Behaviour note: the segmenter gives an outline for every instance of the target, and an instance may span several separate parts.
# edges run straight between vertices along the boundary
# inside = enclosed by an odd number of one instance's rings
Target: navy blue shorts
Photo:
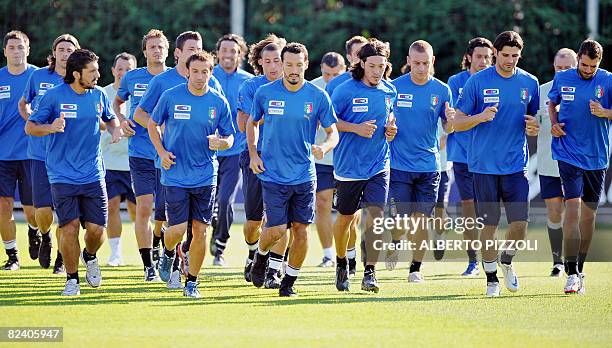
[[[519,221],[528,221],[529,207],[528,199],[529,191],[529,184],[525,172],[518,172],[512,174],[500,175],[484,174],[474,173],[474,185],[476,197],[476,210],[477,216],[483,219],[484,225],[493,226],[497,226],[501,216],[501,211],[500,200],[504,205],[508,223]]]
[[[161,183],[161,169],[156,169],[156,173],[154,197],[154,204],[155,208],[154,215],[154,221],[167,221],[166,210],[166,204],[165,193],[166,191]]]
[[[32,199],[32,194],[30,168],[29,160],[17,160],[13,161],[0,161],[0,197],[14,197],[17,185],[18,183],[19,197],[22,205],[30,206],[33,204]]]
[[[34,208],[44,208],[49,207],[53,208],[53,201],[51,192],[51,188],[48,177],[46,166],[44,161],[41,161],[32,159],[30,162],[30,167],[32,182],[32,197]]]
[[[581,198],[584,203],[591,209],[596,210],[598,206],[603,189],[606,169],[596,170],[585,170],[568,163],[562,161],[558,161],[559,170],[564,194],[564,199],[568,199]]]
[[[295,185],[284,185],[271,182],[262,181],[264,208],[265,206],[266,224],[267,227],[286,225],[291,222],[310,224],[314,221],[316,181],[312,181]]]
[[[188,222],[188,219],[197,220],[209,225],[211,221],[214,202],[215,198],[216,186],[207,186],[192,188],[186,188],[171,186],[164,186],[168,221],[168,225],[172,226]]]
[[[461,201],[462,200],[474,200],[475,195],[474,188],[473,173],[469,172],[468,167],[466,163],[453,162],[454,179],[457,185]]]
[[[389,193],[389,179],[390,175],[388,171],[384,171],[375,175],[371,178],[366,180],[352,181],[344,181],[336,180],[336,194],[334,197],[334,207],[341,215],[352,215],[363,206],[377,206],[384,209]]]
[[[561,181],[561,177],[555,177],[549,176],[539,175],[540,189],[540,195],[542,199],[547,199],[559,197],[563,197],[563,193]]]
[[[438,189],[436,205],[437,208],[443,208],[445,207],[445,203],[447,199],[450,187],[449,184],[449,178],[448,173],[447,171],[443,171],[441,172],[440,173],[440,181]]]
[[[240,155],[240,166],[242,170],[244,205],[246,219],[250,221],[262,221],[263,217],[263,200],[261,180],[253,173],[249,166],[250,164],[250,157],[248,151],[243,151]]]
[[[89,222],[101,226],[105,226],[107,221],[108,211],[108,204],[106,186],[104,181],[78,185],[61,183],[51,184],[51,191],[58,218],[58,224],[61,227],[74,220],[79,219],[83,222]]]
[[[107,170],[106,173],[105,180],[107,188],[108,200],[120,195],[122,201],[126,199],[135,204],[135,196],[132,188],[130,172],[128,171],[123,171]]]
[[[156,187],[156,169],[154,164],[154,160],[136,157],[129,157],[129,162],[132,184],[133,182],[133,191],[136,197],[144,195],[154,194]]]
[[[334,168],[331,165],[315,164],[316,169],[317,183],[317,187],[316,191],[318,192],[326,190],[335,188],[335,181],[333,173]]]
[[[438,188],[440,181],[440,172],[410,172],[393,169],[390,170],[390,178],[389,203],[392,211],[392,215],[398,214],[410,216],[415,212],[420,212],[427,216],[432,214],[437,198]]]

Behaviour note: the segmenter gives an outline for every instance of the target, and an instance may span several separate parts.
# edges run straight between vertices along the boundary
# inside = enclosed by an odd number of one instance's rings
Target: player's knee
[[[13,205],[13,199],[9,197],[0,197],[0,217],[9,217],[12,215]]]

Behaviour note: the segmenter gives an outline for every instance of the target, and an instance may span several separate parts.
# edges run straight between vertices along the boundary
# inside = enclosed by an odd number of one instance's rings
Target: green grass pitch
[[[110,347],[259,346],[403,346],[571,347],[610,346],[612,339],[612,263],[590,263],[584,268],[587,275],[587,296],[567,296],[562,293],[565,278],[549,278],[550,262],[515,262],[521,285],[519,292],[512,295],[502,287],[502,297],[491,299],[484,297],[485,285],[484,275],[471,280],[459,276],[466,264],[462,262],[426,262],[422,270],[426,280],[422,285],[407,283],[408,264],[400,264],[395,271],[384,270],[384,264],[379,264],[380,294],[360,292],[361,271],[351,282],[351,293],[338,293],[334,286],[334,270],[315,267],[321,256],[320,245],[313,226],[310,236],[310,250],[296,287],[301,296],[294,299],[279,299],[276,290],[257,289],[245,282],[242,275],[246,247],[243,242],[241,225],[234,226],[227,251],[228,268],[213,268],[208,255],[200,275],[200,287],[203,297],[200,301],[183,298],[181,291],[166,289],[163,283],[145,284],[131,224],[124,224],[123,255],[127,266],[116,268],[103,266],[103,285],[98,289],[89,288],[84,279],[84,268],[80,268],[81,296],[74,298],[60,297],[66,277],[52,274],[51,269],[43,270],[28,257],[25,225],[18,224],[18,236],[22,268],[18,272],[0,272],[0,326],[60,326],[64,328],[64,346]],[[105,243],[98,254],[102,265],[106,263],[110,247]],[[540,234],[545,233],[542,227],[530,227]]]

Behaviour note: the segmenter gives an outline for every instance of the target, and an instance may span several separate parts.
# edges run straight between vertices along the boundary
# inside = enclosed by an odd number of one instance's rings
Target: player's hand
[[[177,158],[175,156],[172,152],[166,151],[160,156],[161,162],[161,164],[164,169],[169,170],[171,166],[175,164],[177,162],[173,161]]]
[[[590,100],[589,103],[590,110],[591,114],[595,115],[595,116],[603,118],[608,118],[606,111],[598,101]]]
[[[397,133],[398,127],[397,129],[396,123],[396,119],[393,115],[389,120],[385,126],[385,136],[387,141],[390,142],[393,140]]]
[[[557,137],[565,136],[566,134],[563,129],[563,128],[565,124],[563,123],[554,123],[551,128],[551,132],[552,136]]]
[[[450,106],[449,102],[446,102],[445,105],[445,116],[447,120],[447,122],[452,122],[454,119],[456,114],[456,110]]]
[[[222,144],[221,145],[221,140],[216,134],[212,134],[207,136],[209,144],[209,149],[215,151],[219,150],[221,148]]]
[[[135,135],[135,125],[133,121],[129,119],[124,119],[121,123],[121,127],[123,131],[125,137],[130,137]]]
[[[263,162],[258,154],[256,154],[250,157],[250,165],[249,165],[254,174],[259,174],[265,171],[264,167]]]
[[[494,106],[490,106],[488,107],[480,114],[481,122],[488,122],[492,121],[495,117],[497,112],[498,112],[498,106],[497,102]]]
[[[530,136],[537,136],[539,133],[539,125],[536,118],[533,116],[529,115],[525,115],[525,123],[526,125],[525,130],[527,135]]]
[[[312,149],[312,153],[316,160],[321,160],[324,156],[323,148],[322,147],[318,145],[312,144],[311,149]]]
[[[369,120],[357,125],[356,133],[361,136],[364,137],[368,138],[372,138],[373,135],[377,128],[375,124],[377,120]]]
[[[113,128],[111,136],[111,144],[114,144],[119,142],[123,136],[123,129],[120,127],[116,127],[114,128]]]
[[[63,115],[60,115],[60,117],[55,119],[52,123],[51,125],[51,129],[52,133],[62,133],[64,132],[65,124],[65,120]]]

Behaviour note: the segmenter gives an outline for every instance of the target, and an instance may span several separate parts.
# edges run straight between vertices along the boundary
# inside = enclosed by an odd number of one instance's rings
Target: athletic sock
[[[475,250],[469,249],[468,248],[467,253],[469,261],[469,263],[477,263],[477,254]]]
[[[96,259],[96,253],[92,254],[88,253],[85,247],[83,250],[83,258],[86,263],[95,259]]]
[[[164,248],[164,254],[169,258],[173,258],[175,255],[175,250],[173,249],[169,249],[171,250]]]
[[[172,271],[180,271],[180,257],[174,257],[174,259],[172,267]],[[176,251],[173,253],[176,254]]]
[[[561,222],[557,223],[554,223],[548,220],[547,225],[548,234],[551,247],[552,254],[553,260],[553,264],[562,264],[563,262],[561,255],[562,255],[562,247],[563,239],[562,224]]]
[[[152,257],[151,248],[140,248],[139,250],[144,267],[146,267],[147,268],[152,267]]]
[[[566,256],[565,258],[565,262],[564,267],[565,265],[565,270],[568,276],[570,275],[574,275],[578,274],[577,260],[577,256]]]
[[[287,267],[287,272],[283,278],[281,282],[281,288],[292,288],[298,276],[300,268],[295,268],[289,265]]]
[[[274,252],[270,251],[269,254],[268,264],[268,268],[273,270],[278,271],[280,270],[283,262],[283,256]]]
[[[512,262],[512,260],[516,253],[516,250],[507,250],[503,251],[500,257],[500,262],[503,264],[510,265]]]
[[[334,248],[332,247],[328,247],[330,248],[323,248],[323,254],[325,258],[332,260],[334,259]]]
[[[497,258],[491,261],[487,261],[483,260],[483,268],[485,272],[487,278],[487,282],[499,282],[499,281],[496,274],[497,274]]]
[[[368,275],[375,272],[375,266],[373,265],[366,265],[364,269],[364,276]]]
[[[350,259],[356,259],[356,250],[353,246],[353,248],[347,249],[346,254],[347,258]]]
[[[28,225],[28,233],[30,237],[34,237],[35,236],[38,234],[39,230],[37,227],[34,227],[29,224]]]
[[[187,233],[187,237],[185,242],[181,244],[182,251],[183,253],[187,253],[189,251],[191,242],[193,238],[193,235],[191,223],[189,223],[188,226]]]
[[[75,279],[78,285],[79,284],[80,284],[79,276],[78,275],[78,271],[74,273],[67,273],[67,280]]]
[[[188,273],[186,278],[186,282],[196,282],[197,280],[197,276],[194,276],[189,273]]]
[[[10,241],[4,241],[3,244],[4,242],[5,251],[9,259],[17,259],[17,254],[18,250],[17,247],[16,240],[12,240]]]
[[[63,258],[61,253],[58,249],[56,256],[56,262],[63,263]]]
[[[290,248],[288,246],[287,249],[286,249],[283,257],[283,261],[286,262],[288,261],[289,253]]]
[[[263,256],[268,255],[268,253],[271,251],[267,250],[265,251],[261,250],[261,246],[259,244],[257,250],[258,254],[259,254]]]
[[[162,238],[163,237],[160,237],[153,235],[153,248],[159,248]]]
[[[337,256],[336,259],[337,266],[341,268],[347,268],[347,257],[341,258]]]
[[[121,238],[119,237],[115,237],[113,238],[109,238],[108,241],[110,246],[111,252],[111,256],[119,256],[120,252],[120,244]]]
[[[247,246],[249,251],[248,254],[248,260],[252,261],[254,257],[256,251],[258,247],[259,240],[257,240],[253,243],[248,243],[247,241]]]
[[[583,273],[583,268],[585,261],[587,257],[587,253],[579,253],[577,261],[577,265],[578,273]]]
[[[409,273],[418,272],[420,272],[420,267],[421,265],[423,263],[415,260],[412,260],[410,267]]]
[[[50,243],[51,241],[52,233],[51,235],[51,230],[50,230],[45,233],[42,233],[41,237],[43,242],[47,243]]]
[[[165,242],[164,237],[166,230],[166,229],[162,224],[161,230],[160,228],[160,233],[161,237],[160,235],[161,243],[162,247],[166,248],[165,247]]]

